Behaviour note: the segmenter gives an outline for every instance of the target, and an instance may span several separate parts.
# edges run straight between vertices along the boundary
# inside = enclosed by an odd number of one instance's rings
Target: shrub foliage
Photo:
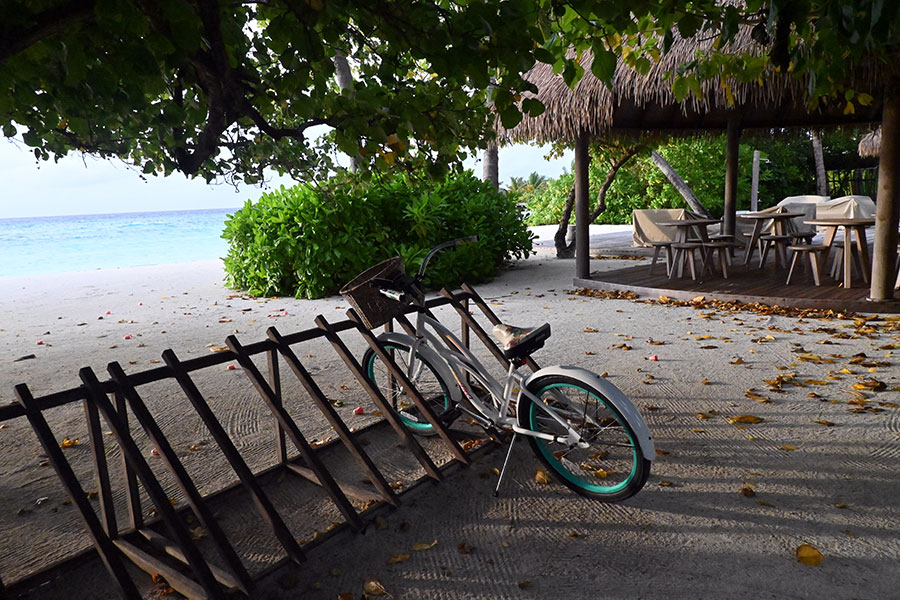
[[[392,256],[401,255],[408,271],[415,271],[430,248],[446,240],[478,234],[480,242],[441,253],[429,264],[427,284],[435,286],[454,286],[463,281],[482,281],[496,274],[503,261],[526,257],[531,251],[531,235],[518,212],[516,194],[503,194],[468,173],[451,175],[441,182],[424,181],[403,175],[387,176],[378,181],[361,181],[350,175],[340,175],[324,187],[299,185],[264,194],[256,203],[248,202],[227,219],[223,236],[229,243],[225,264],[227,286],[261,296],[290,295],[300,298],[316,298],[335,293],[341,286],[367,267]]]

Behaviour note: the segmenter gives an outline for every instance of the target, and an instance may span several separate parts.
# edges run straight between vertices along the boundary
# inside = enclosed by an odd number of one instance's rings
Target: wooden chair
[[[793,238],[789,235],[766,234],[759,237],[762,247],[759,268],[762,268],[765,264],[769,250],[774,246],[775,252],[776,265],[781,268],[787,268],[787,248],[792,242]]]
[[[654,248],[652,260],[649,271],[652,273],[654,267],[658,260],[661,250],[665,250],[665,254],[666,276],[670,275],[673,262],[673,257],[672,246],[674,242],[668,241],[656,241],[649,244]]]
[[[683,276],[683,269],[685,261],[689,261],[691,276],[694,281],[698,280],[695,262],[698,257],[698,252],[700,253],[699,257],[702,262],[703,254],[703,244],[699,243],[688,242],[686,243],[680,243],[672,244],[673,256],[673,260],[669,275],[670,280],[677,274],[678,278]]]
[[[809,261],[815,286],[821,286],[821,276],[825,260],[821,258],[821,254],[827,254],[829,247],[822,245],[815,245],[803,244],[801,245],[791,245],[789,248],[793,253],[789,271],[787,276],[786,285],[790,284],[793,274],[798,262],[803,262],[802,256],[807,256]]]
[[[720,270],[724,279],[728,279],[728,266],[731,266],[734,248],[738,245],[733,241],[723,240],[713,241],[702,244],[704,252],[703,257],[703,263],[701,271],[701,278],[709,268],[710,273],[714,272],[715,262],[717,257]]]

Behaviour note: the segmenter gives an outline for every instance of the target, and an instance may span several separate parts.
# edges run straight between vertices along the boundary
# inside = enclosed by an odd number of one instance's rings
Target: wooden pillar
[[[741,133],[739,112],[734,111],[729,114],[727,128],[725,182],[722,233],[730,235],[735,235],[735,217],[737,205],[737,191],[739,146]]]
[[[589,220],[589,138],[587,133],[581,132],[576,140],[575,147],[575,163],[574,167],[575,183],[576,251],[575,256],[576,278],[584,279],[590,275],[589,259],[590,261]]]
[[[900,75],[896,74],[885,83],[884,102],[882,121],[882,135],[878,184],[876,202],[876,219],[871,284],[869,296],[871,300],[888,300],[894,297],[895,269],[898,233],[898,220],[900,220]]]

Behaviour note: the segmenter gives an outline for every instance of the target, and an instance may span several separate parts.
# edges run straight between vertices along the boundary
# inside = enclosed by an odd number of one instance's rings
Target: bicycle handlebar
[[[419,284],[423,281],[427,265],[434,255],[450,247],[457,247],[478,241],[478,236],[468,236],[439,244],[431,249],[426,255],[418,272],[415,277],[410,277],[404,274],[400,274],[392,279],[380,278],[372,279],[368,284],[377,288],[380,294],[397,301],[404,303],[408,303],[417,299],[424,300],[424,295]]]

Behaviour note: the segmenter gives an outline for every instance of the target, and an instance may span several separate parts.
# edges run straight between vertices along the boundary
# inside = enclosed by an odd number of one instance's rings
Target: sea
[[[148,212],[0,219],[0,278],[195,261],[225,257],[228,242],[221,238],[226,217],[237,208],[155,212]]]

